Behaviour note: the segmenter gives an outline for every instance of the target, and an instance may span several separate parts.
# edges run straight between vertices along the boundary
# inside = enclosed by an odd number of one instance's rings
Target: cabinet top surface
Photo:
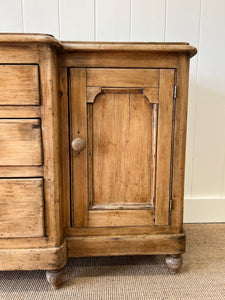
[[[45,34],[41,34],[7,33],[0,33],[0,43],[5,44],[35,43],[48,44],[60,48],[65,52],[125,52],[123,51],[132,52],[151,52],[182,53],[186,53],[192,57],[197,53],[197,49],[185,42],[88,42],[78,41],[74,42],[70,41],[61,41],[57,40],[54,36]]]

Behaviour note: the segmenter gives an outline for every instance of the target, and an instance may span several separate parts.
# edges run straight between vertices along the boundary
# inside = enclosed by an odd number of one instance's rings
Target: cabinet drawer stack
[[[39,82],[39,69],[38,65],[12,64],[0,64],[0,165],[0,204],[1,208],[0,217],[0,236],[5,238],[40,237],[44,237],[44,198],[42,170],[43,168],[43,154],[41,124]]]

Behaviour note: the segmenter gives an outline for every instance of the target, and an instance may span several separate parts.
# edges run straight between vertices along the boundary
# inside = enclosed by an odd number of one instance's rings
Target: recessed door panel
[[[92,227],[169,225],[169,200],[171,188],[171,170],[173,127],[173,119],[174,105],[173,100],[174,70],[144,69],[95,69],[74,68],[70,70],[70,124],[71,160],[71,201],[72,227]]]
[[[104,205],[112,206],[115,204],[125,205],[130,204],[152,204],[151,193],[151,142],[152,120],[152,106],[144,96],[140,94],[125,93],[127,94],[106,93],[98,95],[93,105],[93,124],[92,128],[93,140],[93,197],[92,202],[93,206]]]

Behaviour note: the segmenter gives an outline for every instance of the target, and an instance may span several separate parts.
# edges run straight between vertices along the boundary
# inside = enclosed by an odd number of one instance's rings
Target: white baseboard
[[[203,223],[208,222],[206,223],[217,222],[225,222],[225,198],[185,198],[184,201],[184,223]]]

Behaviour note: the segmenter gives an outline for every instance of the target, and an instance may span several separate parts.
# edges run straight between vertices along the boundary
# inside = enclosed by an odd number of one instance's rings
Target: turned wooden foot
[[[63,285],[63,281],[65,280],[66,274],[66,269],[64,266],[63,268],[56,270],[47,271],[46,274],[47,281],[52,285],[54,289],[58,289],[59,288]]]
[[[167,266],[171,274],[173,274],[177,273],[182,264],[182,259],[181,255],[167,255],[165,259]]]

